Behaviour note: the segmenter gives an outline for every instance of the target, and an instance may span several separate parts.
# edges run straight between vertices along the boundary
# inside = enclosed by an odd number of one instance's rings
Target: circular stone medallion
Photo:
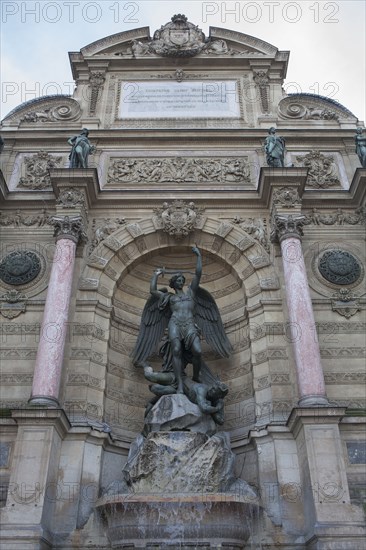
[[[331,250],[326,252],[320,257],[318,266],[321,274],[326,280],[332,283],[340,285],[349,285],[355,283],[359,278],[361,274],[361,267],[357,259],[353,255],[348,252],[340,250]]]
[[[34,253],[30,251],[23,251],[21,252],[13,252],[7,255],[2,261],[0,265],[0,279],[4,282],[10,285],[20,285],[25,284],[35,279],[41,271],[41,262],[39,257]]]

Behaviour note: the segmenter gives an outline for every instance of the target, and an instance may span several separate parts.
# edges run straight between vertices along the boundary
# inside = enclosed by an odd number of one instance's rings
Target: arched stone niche
[[[111,425],[113,434],[131,438],[142,429],[145,404],[151,395],[141,371],[133,366],[130,355],[137,337],[142,311],[149,294],[149,282],[155,268],[160,267],[178,271],[183,268],[193,273],[187,275],[187,284],[192,279],[195,267],[195,257],[191,251],[192,244],[197,243],[203,255],[203,270],[202,285],[213,294],[220,310],[226,331],[234,349],[233,355],[228,360],[218,357],[203,344],[205,359],[211,368],[228,385],[230,390],[227,400],[228,419],[224,429],[235,429],[243,420],[238,413],[239,409],[243,411],[245,406],[254,412],[254,387],[253,380],[250,319],[247,313],[248,299],[251,304],[260,301],[261,293],[268,290],[268,282],[276,279],[267,251],[239,226],[206,217],[202,229],[198,229],[184,240],[177,240],[160,230],[156,230],[151,220],[122,226],[98,245],[91,255],[79,281],[77,316],[81,322],[86,312],[93,308],[95,323],[101,330],[101,337],[90,344],[89,355],[89,372],[96,372],[92,365],[96,354],[99,364],[97,371],[100,378],[100,388],[87,388],[81,409],[90,410],[90,398],[99,404],[94,411]],[[66,393],[66,402],[74,401],[75,390],[69,383]],[[168,286],[169,275],[165,275],[158,286]],[[81,367],[71,360],[69,374]],[[152,360],[153,368],[160,369],[159,357]]]

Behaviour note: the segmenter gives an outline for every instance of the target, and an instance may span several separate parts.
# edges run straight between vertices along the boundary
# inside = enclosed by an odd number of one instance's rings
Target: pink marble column
[[[284,274],[286,296],[290,323],[291,337],[293,344],[297,374],[299,392],[300,396],[299,405],[327,405],[328,401],[326,397],[324,377],[321,363],[320,352],[315,322],[300,238],[302,233],[301,229],[303,217],[294,218],[291,216],[285,217],[280,216],[277,220],[277,231],[281,246]]]
[[[80,217],[70,220],[67,216],[63,218],[54,218],[54,223],[58,237],[50,277],[36,360],[31,397],[29,402],[33,404],[39,404],[51,406],[59,406],[59,394],[67,329],[70,299],[72,288],[76,246],[80,235],[81,227]]]

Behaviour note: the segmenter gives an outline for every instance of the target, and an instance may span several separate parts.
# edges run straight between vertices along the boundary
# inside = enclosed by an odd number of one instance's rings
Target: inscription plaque
[[[234,80],[227,80],[223,81],[188,81],[180,82],[170,81],[148,82],[144,81],[134,82],[121,82],[121,97],[119,109],[119,118],[126,119],[146,118],[150,119],[169,118],[240,118],[239,89],[238,82]]]

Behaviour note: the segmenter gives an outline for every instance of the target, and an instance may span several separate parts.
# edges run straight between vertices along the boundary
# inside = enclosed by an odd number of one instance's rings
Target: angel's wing
[[[228,357],[232,351],[232,347],[225,333],[220,313],[213,297],[208,291],[198,286],[195,296],[195,319],[197,324],[200,328],[204,337],[212,349],[223,357]]]
[[[135,365],[139,365],[145,361],[154,352],[156,347],[161,339],[168,324],[171,312],[169,307],[161,307],[161,305],[168,297],[168,293],[166,293],[167,297],[162,299],[156,296],[151,295],[146,303],[142,313],[140,329],[135,347],[131,354],[133,360]]]

